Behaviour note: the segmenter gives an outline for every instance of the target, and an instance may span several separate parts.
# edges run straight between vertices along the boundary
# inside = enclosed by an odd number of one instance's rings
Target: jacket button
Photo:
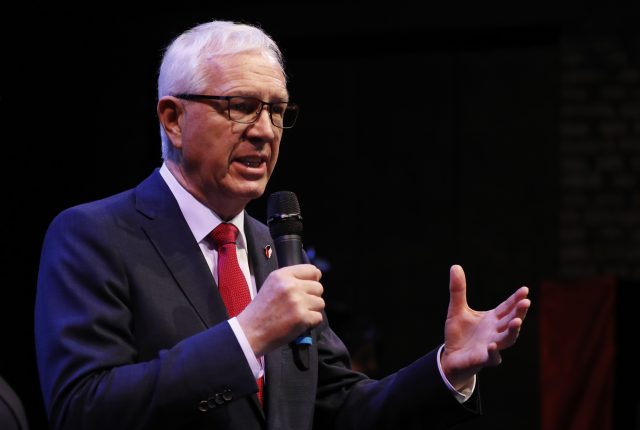
[[[233,396],[232,395],[232,390],[228,388],[223,391],[222,396],[225,401],[229,401],[232,400]]]
[[[216,399],[214,397],[210,397],[207,402],[209,409],[213,409],[217,406],[216,402],[217,403]]]
[[[208,403],[208,402],[204,400],[199,402],[198,409],[202,412],[207,412],[209,408]]]

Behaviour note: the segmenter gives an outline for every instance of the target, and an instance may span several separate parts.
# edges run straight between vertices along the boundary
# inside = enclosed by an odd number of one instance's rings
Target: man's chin
[[[257,184],[258,183],[248,184],[244,184],[236,188],[233,193],[236,197],[248,200],[256,199],[260,197],[264,194],[266,187],[266,181],[263,185],[263,183]]]

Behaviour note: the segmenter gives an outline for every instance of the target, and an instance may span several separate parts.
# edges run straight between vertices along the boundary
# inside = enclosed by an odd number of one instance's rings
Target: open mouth
[[[238,158],[236,161],[250,168],[255,168],[259,167],[263,162],[264,164],[264,160],[258,157],[246,157],[242,158]]]
[[[261,161],[242,161],[243,164],[248,167],[257,167],[263,162]]]

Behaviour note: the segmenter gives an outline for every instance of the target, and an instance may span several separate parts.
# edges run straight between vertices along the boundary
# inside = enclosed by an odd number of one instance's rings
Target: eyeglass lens
[[[230,119],[238,122],[247,123],[255,122],[260,114],[264,105],[267,104],[272,123],[277,126],[285,128],[290,127],[295,123],[297,111],[286,102],[265,103],[258,99],[251,97],[243,97],[237,96],[229,99],[229,111]]]

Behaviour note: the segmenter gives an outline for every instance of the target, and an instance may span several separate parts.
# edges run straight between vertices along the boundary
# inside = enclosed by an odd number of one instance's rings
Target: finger
[[[311,264],[297,264],[299,265],[287,266],[282,268],[279,270],[283,270],[291,274],[295,277],[299,279],[311,280],[318,281],[321,279],[322,273],[317,267]]]
[[[319,312],[321,314],[325,307],[325,300],[321,297],[310,295],[302,296],[299,301],[295,303],[295,306],[290,306],[291,310],[295,310],[298,314],[295,318],[301,321],[308,327],[313,323],[321,321],[318,317]]]
[[[528,287],[521,287],[498,306],[496,308],[496,314],[500,319],[513,310],[516,305],[523,299],[527,297],[528,293]]]
[[[325,307],[325,301],[321,297],[311,296],[307,296],[304,305],[306,308],[304,315],[301,319],[305,325],[306,328],[309,329],[315,327],[320,324],[323,320],[323,315],[322,313]]]
[[[516,341],[519,335],[522,324],[522,320],[519,318],[515,318],[509,322],[505,331],[504,331],[496,337],[495,342],[499,350],[507,348],[513,345]]]
[[[302,288],[304,292],[310,295],[319,297],[322,296],[324,289],[323,285],[319,282],[315,281],[309,281],[303,280],[299,281]]]
[[[500,324],[497,326],[497,331],[501,332],[507,329],[508,326],[512,320],[517,319],[523,320],[525,318],[531,303],[529,299],[523,299],[516,304],[507,315],[503,316],[500,320]]]
[[[519,302],[518,303],[516,307],[516,318],[521,318],[519,319],[524,320],[526,316],[531,305],[531,301],[528,299],[524,299]]]
[[[464,272],[461,266],[457,265],[453,265],[450,269],[450,283],[449,287],[450,291],[450,299],[448,311],[448,315],[452,315],[458,313],[467,308],[466,291],[466,280]]]
[[[309,319],[308,319],[306,328],[309,329],[316,327],[321,324],[323,320],[323,316],[322,312],[317,311],[319,312],[314,312],[310,313]]]
[[[515,292],[499,305],[496,308],[496,314],[498,318],[502,318],[514,309],[514,308],[519,302],[527,297],[529,291],[527,287],[523,286]]]
[[[495,366],[499,365],[502,361],[502,358],[499,351],[500,350],[497,344],[496,343],[492,343],[488,346],[487,350],[489,358],[488,359],[488,365]]]
[[[316,312],[320,312],[324,310],[325,306],[325,301],[321,297],[311,296],[307,299],[307,308],[308,310]]]

